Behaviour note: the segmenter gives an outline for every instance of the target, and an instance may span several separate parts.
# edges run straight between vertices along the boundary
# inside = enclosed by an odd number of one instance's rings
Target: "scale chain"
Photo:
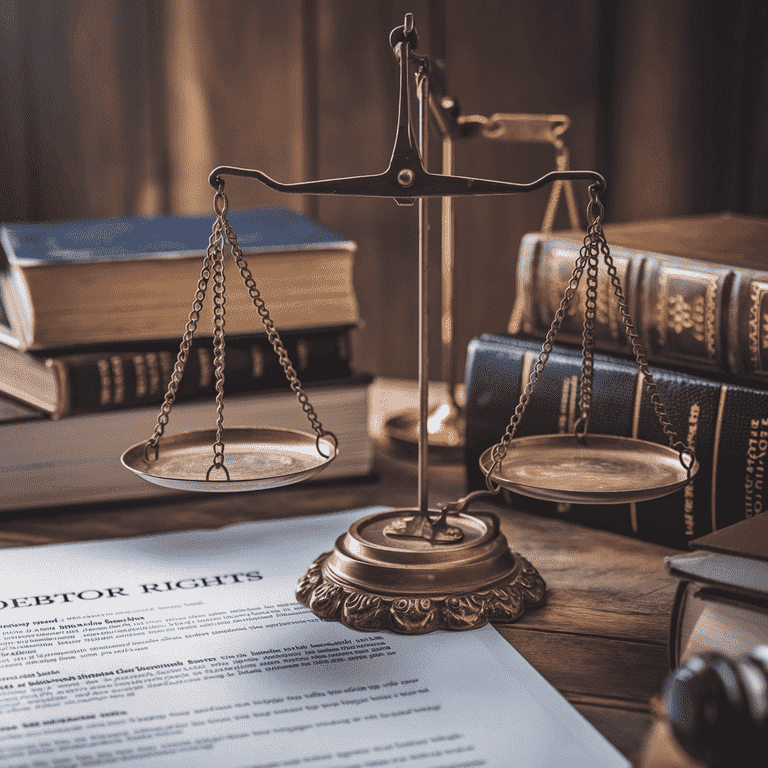
[[[146,459],[153,461],[157,459],[159,448],[159,439],[164,433],[176,395],[179,386],[182,379],[193,336],[196,330],[217,253],[221,247],[222,230],[218,218],[213,227],[200,276],[196,289],[192,309],[189,316],[181,342],[177,358],[152,437],[145,443],[144,454]]]
[[[518,403],[502,438],[492,449],[491,456],[493,463],[486,476],[486,486],[491,493],[498,493],[502,486],[497,485],[494,489],[491,478],[493,473],[499,466],[506,455],[508,446],[515,434],[519,422],[527,406],[539,378],[545,367],[553,348],[555,339],[579,285],[588,257],[586,248],[582,247],[564,294],[536,361],[532,368]]]
[[[584,442],[587,434],[593,393],[594,367],[594,347],[596,308],[597,302],[598,268],[599,264],[598,260],[599,248],[594,236],[593,226],[590,226],[582,248],[587,261],[586,296],[582,338],[583,342],[582,353],[582,364],[580,381],[579,404],[580,414],[574,425],[574,432],[580,443]]]
[[[486,486],[491,493],[498,493],[501,485],[493,486],[492,475],[499,468],[540,376],[551,354],[556,336],[578,288],[583,272],[587,268],[587,283],[579,402],[580,414],[574,428],[576,439],[583,443],[586,436],[593,391],[594,365],[594,335],[597,294],[598,257],[602,255],[628,337],[640,371],[644,378],[649,398],[671,448],[678,451],[680,462],[689,477],[696,462],[695,451],[681,441],[672,425],[662,401],[634,326],[615,266],[602,227],[604,209],[595,184],[589,187],[590,199],[587,210],[588,229],[564,294],[541,349],[511,418],[501,439],[491,450],[492,463],[486,475]]]
[[[316,434],[316,449],[323,458],[330,458],[322,452],[320,446],[320,438],[325,437],[332,439],[334,446],[334,455],[338,448],[338,440],[334,433],[324,429],[303,388],[263,299],[256,285],[246,260],[238,244],[236,236],[225,215],[221,213],[220,218],[224,234],[231,248],[232,253],[249,294],[266,330],[267,336],[278,358],[290,385],[303,409],[312,428]],[[223,192],[219,191],[216,195],[222,195],[226,199]]]
[[[225,243],[228,243],[249,294],[255,306],[292,389],[296,395],[316,435],[316,448],[321,457],[329,458],[321,449],[320,438],[332,439],[335,454],[338,449],[338,439],[334,433],[324,429],[300,382],[249,269],[227,217],[228,199],[220,188],[214,196],[215,220],[195,293],[193,304],[180,345],[177,358],[152,437],[145,443],[144,456],[149,462],[158,459],[160,439],[168,422],[201,313],[209,282],[213,279],[214,364],[216,384],[216,438],[213,447],[213,462],[206,475],[206,480],[210,479],[211,471],[218,469],[223,470],[228,481],[230,476],[224,461],[225,447],[223,437],[226,290],[224,269]]]
[[[218,469],[223,470],[227,480],[231,479],[229,472],[224,463],[224,452],[225,448],[222,438],[223,431],[225,347],[225,316],[226,290],[224,268],[225,251],[223,246],[222,237],[216,250],[213,267],[213,314],[214,336],[213,342],[217,417],[216,422],[216,439],[213,446],[214,459],[206,474],[206,480],[210,479],[211,472]],[[219,231],[223,233],[225,229],[225,214],[221,213],[217,218],[219,225]]]
[[[691,471],[696,461],[695,452],[681,440],[672,425],[660,396],[641,344],[630,315],[619,277],[600,223],[601,215],[597,217],[595,231],[599,241],[599,247],[605,263],[624,324],[627,335],[630,340],[637,364],[645,380],[648,394],[665,435],[667,436],[670,447],[678,451],[681,463],[690,476]],[[688,458],[688,463],[684,460],[684,456]]]

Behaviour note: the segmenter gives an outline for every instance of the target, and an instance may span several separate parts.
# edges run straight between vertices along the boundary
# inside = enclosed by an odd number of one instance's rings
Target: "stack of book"
[[[666,571],[679,581],[671,617],[669,643],[671,668],[675,669],[695,656],[715,652],[734,658],[751,652],[758,646],[768,644],[768,515],[750,518],[691,542],[692,553],[679,554],[665,558]]]
[[[151,436],[169,382],[198,285],[214,217],[203,215],[6,225],[0,229],[0,457],[0,511],[149,496],[166,491],[141,481],[119,465],[123,450]],[[233,212],[228,216],[251,272],[296,371],[324,427],[338,435],[339,456],[320,477],[363,476],[371,471],[372,449],[366,428],[369,377],[356,371],[352,361],[352,335],[360,317],[351,276],[356,244],[285,208]],[[275,426],[306,430],[310,428],[237,269],[231,264],[227,272],[226,315],[225,426]],[[211,298],[207,296],[166,433],[216,424]]]
[[[593,506],[534,501],[515,495],[512,500],[517,506],[548,515],[567,515],[575,521],[683,549],[692,540],[762,512],[768,505],[768,306],[768,220],[756,217],[721,214],[675,218],[605,227],[606,238],[629,305],[631,315],[671,422],[681,439],[695,450],[701,468],[689,486],[667,497],[641,503]],[[472,487],[485,487],[477,460],[483,451],[501,439],[560,304],[584,239],[584,233],[529,234],[522,240],[517,263],[517,291],[508,336],[485,336],[471,341],[467,365],[467,466]],[[605,268],[601,265],[595,325],[596,358],[590,432],[641,438],[665,444],[667,440],[645,390]],[[520,421],[517,435],[570,432],[574,426],[581,360],[585,278],[562,323],[555,349]]]

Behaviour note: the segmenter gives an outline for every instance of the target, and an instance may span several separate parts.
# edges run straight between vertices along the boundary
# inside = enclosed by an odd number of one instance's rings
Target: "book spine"
[[[768,506],[768,488],[764,479],[768,462],[768,391],[736,385],[652,366],[659,395],[680,438],[695,450],[701,469],[685,488],[659,499],[631,504],[599,505],[557,504],[508,493],[514,506],[547,515],[561,515],[581,523],[673,547],[686,548],[690,540],[759,513]],[[468,480],[471,488],[485,488],[484,476],[478,464],[481,453],[501,439],[542,345],[534,341],[486,335],[470,343],[467,362],[466,453]],[[616,435],[669,444],[646,392],[643,378],[636,364],[614,356],[596,355],[590,433]],[[573,431],[581,360],[581,351],[557,347],[551,355],[518,425],[517,436]]]
[[[577,261],[582,243],[575,240],[567,240],[542,234],[529,234],[522,239],[517,261],[517,287],[515,303],[508,330],[510,334],[524,333],[536,337],[543,337],[549,329],[562,300]],[[617,353],[631,352],[631,344],[628,339],[617,303],[603,265],[599,273],[595,327],[595,341],[602,351]],[[611,254],[629,306],[629,310],[642,336],[642,330],[637,321],[636,284],[642,277],[642,264],[623,249],[611,249]],[[579,289],[561,323],[557,339],[571,343],[581,343],[582,336],[586,281],[584,276],[580,282]]]
[[[670,671],[674,671],[680,665],[681,659],[681,632],[684,608],[690,599],[690,594],[697,586],[692,582],[680,579],[678,582],[673,601],[670,617],[668,640],[668,660]]]
[[[112,349],[47,357],[45,363],[56,371],[59,388],[59,408],[52,414],[53,418],[163,403],[179,349],[179,341],[166,341],[131,347],[116,347]],[[281,338],[292,365],[302,383],[339,379],[351,374],[351,325],[332,329],[283,334]],[[266,335],[226,338],[224,395],[287,388],[289,384],[279,359]],[[216,395],[213,345],[210,338],[193,339],[175,401]]]
[[[631,316],[648,360],[661,366],[673,366],[697,372],[726,374],[750,381],[768,382],[768,275],[694,259],[658,254],[620,247],[609,247],[628,304]],[[579,254],[581,242],[555,235],[532,234],[523,238],[517,260],[517,298],[508,329],[513,335],[522,332],[535,337],[543,337],[549,329]],[[601,264],[599,274],[595,339],[597,350],[611,354],[631,355],[631,349],[605,266]],[[585,282],[583,278],[577,295],[564,319],[558,337],[561,342],[581,343]]]

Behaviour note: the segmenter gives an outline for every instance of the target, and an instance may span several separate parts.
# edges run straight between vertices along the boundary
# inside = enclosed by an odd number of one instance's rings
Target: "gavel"
[[[663,693],[664,726],[688,757],[707,768],[723,768],[729,766],[748,768],[768,765],[768,645],[761,645],[744,655],[734,658],[712,652],[689,658],[667,678]],[[648,750],[644,766],[682,765],[678,762],[665,762],[664,754],[671,755],[674,750],[666,741],[666,751],[657,735],[655,748]]]

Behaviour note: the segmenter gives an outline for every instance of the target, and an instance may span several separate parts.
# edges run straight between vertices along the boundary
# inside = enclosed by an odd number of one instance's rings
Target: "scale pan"
[[[161,437],[158,459],[150,462],[145,456],[145,441],[131,447],[121,457],[122,464],[148,482],[179,490],[211,492],[239,492],[265,489],[287,485],[309,479],[327,466],[335,457],[334,440],[321,436],[317,442],[314,434],[278,428],[229,428],[223,430],[224,462],[231,478],[227,481],[220,470],[213,470],[211,480],[206,480],[206,475],[213,462],[213,445],[216,440],[216,429],[196,430]],[[318,453],[317,443],[321,449],[329,458],[325,458]]]
[[[689,473],[682,465],[677,451],[667,446],[637,439],[589,433],[583,445],[571,434],[554,434],[515,438],[508,445],[506,455],[490,479],[504,488],[529,497],[554,501],[587,504],[605,504],[637,502],[661,497],[683,488],[689,480]],[[487,476],[493,464],[491,447],[480,456],[480,467]],[[691,469],[690,478],[695,475],[699,467],[697,461]]]

